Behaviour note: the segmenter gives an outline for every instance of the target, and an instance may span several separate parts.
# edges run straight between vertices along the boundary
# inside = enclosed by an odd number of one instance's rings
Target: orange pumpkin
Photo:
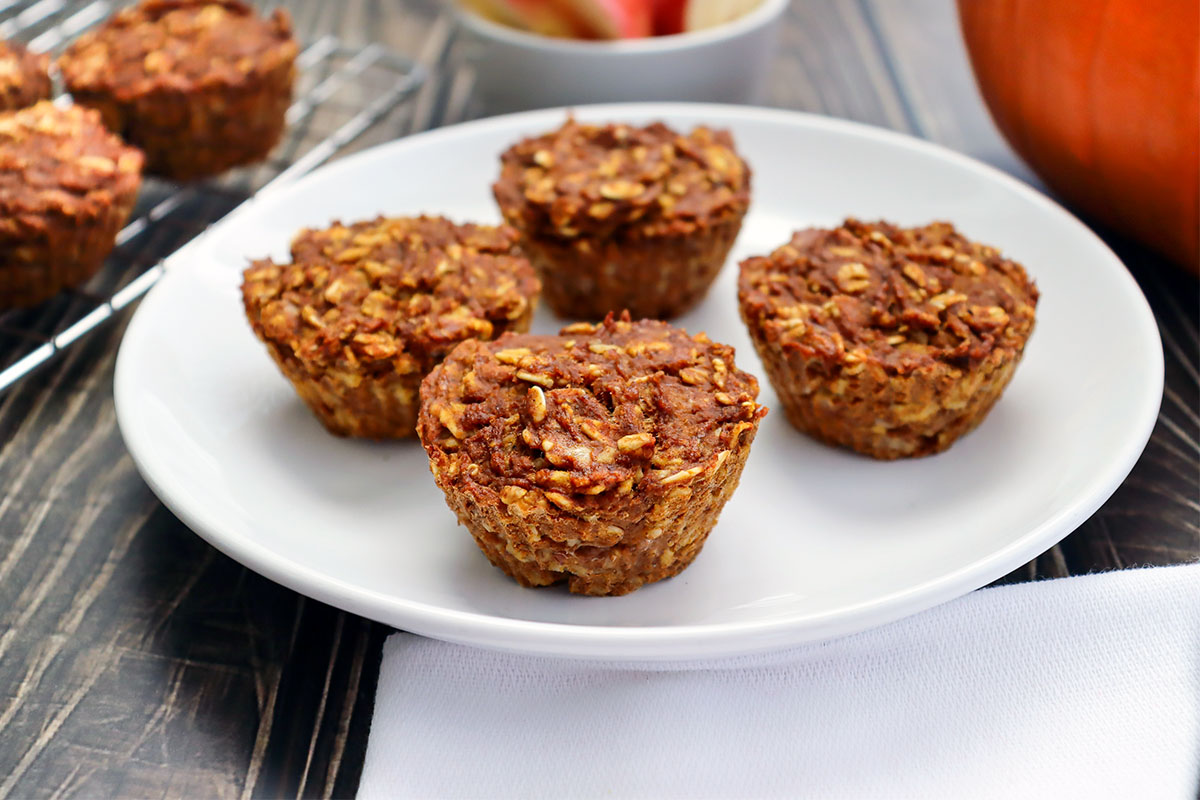
[[[1193,270],[1200,271],[1200,4],[1197,0],[957,0],[961,24],[979,86],[997,124],[1011,145],[1056,192],[1088,215],[1137,238]]]

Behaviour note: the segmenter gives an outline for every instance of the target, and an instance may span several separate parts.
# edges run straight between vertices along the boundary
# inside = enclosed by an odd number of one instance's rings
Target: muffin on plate
[[[556,336],[507,334],[494,341],[466,341],[424,380],[418,431],[447,502],[491,562],[524,586],[544,586],[566,580],[571,592],[593,595],[619,595],[682,572],[697,555],[736,486],[765,408],[757,404],[758,381],[735,367],[733,349],[656,321],[631,322],[628,315],[599,324],[575,323]]]
[[[516,246],[517,234],[509,228],[454,223],[441,217],[387,218],[300,232],[291,245],[291,263],[277,264],[268,259],[256,261],[245,271],[242,289],[245,310],[253,330],[304,401],[327,429],[336,435],[380,439],[404,437],[414,433],[421,379],[457,344],[468,339],[492,339],[507,331],[527,331],[540,288],[534,271]]]
[[[133,208],[141,182],[142,155],[105,129],[96,112],[75,107],[59,108],[46,100],[24,109],[0,113],[0,309],[34,305],[49,298],[65,287],[81,284],[95,274],[114,245],[115,238]]]
[[[23,108],[50,97],[52,88],[48,72],[48,56],[31,52],[22,43],[0,41],[0,112]]]
[[[701,300],[722,266],[737,236],[750,201],[751,170],[736,153],[730,133],[700,127],[683,136],[659,122],[645,127],[615,124],[591,125],[570,119],[556,131],[517,143],[502,155],[501,173],[493,191],[505,219],[522,233],[522,244],[543,281],[546,301],[555,312],[566,318],[597,320],[609,313],[628,309],[634,318],[670,318],[685,312]]]
[[[78,38],[57,62],[75,102],[98,109],[108,127],[146,152],[147,171],[181,181],[215,175],[231,167],[262,160],[280,139],[291,97],[297,48],[288,14],[279,8],[266,19],[259,18],[250,6],[237,0],[144,0],[140,4],[120,10],[101,27]]]
[[[838,228],[801,230],[772,254],[742,261],[739,284],[739,309],[791,424],[816,438],[883,460],[941,452],[983,420],[1011,379],[1034,327],[1038,290],[1023,268],[992,247],[967,240],[945,221],[914,228],[848,219]]]

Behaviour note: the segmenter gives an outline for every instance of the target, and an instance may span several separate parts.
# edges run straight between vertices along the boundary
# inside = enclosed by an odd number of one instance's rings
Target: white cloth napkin
[[[1126,571],[981,590],[905,620],[851,637],[768,655],[704,663],[645,665],[586,662],[503,654],[398,633],[387,640],[359,798],[547,797],[668,798],[784,797],[789,798],[1195,798],[1200,777],[1200,565]]]

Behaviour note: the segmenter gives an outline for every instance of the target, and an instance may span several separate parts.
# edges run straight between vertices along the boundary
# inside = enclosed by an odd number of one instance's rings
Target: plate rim
[[[1146,447],[1158,417],[1163,395],[1164,361],[1158,327],[1145,296],[1122,261],[1100,237],[1060,204],[1016,178],[976,159],[930,141],[864,123],[798,111],[719,104],[646,102],[593,104],[535,110],[475,120],[403,137],[350,155],[285,185],[256,195],[167,259],[166,274],[137,307],[122,337],[115,365],[114,396],[118,426],[138,471],[160,501],[194,533],[241,564],[301,594],[403,630],[455,642],[519,652],[565,657],[636,661],[706,660],[765,651],[851,634],[899,619],[980,588],[1041,554],[1071,533],[1106,501],[1124,481]],[[184,484],[168,487],[158,477],[152,447],[147,447],[133,417],[134,350],[145,337],[141,332],[175,271],[197,261],[205,243],[240,215],[283,189],[293,191],[338,169],[436,139],[450,140],[527,122],[532,126],[560,120],[572,110],[594,117],[714,117],[714,124],[746,119],[814,129],[871,140],[936,157],[1000,183],[1077,230],[1102,248],[1114,263],[1106,266],[1124,286],[1130,309],[1141,321],[1138,331],[1152,379],[1136,401],[1142,415],[1123,440],[1121,450],[1087,483],[1091,488],[1012,541],[978,559],[936,577],[877,598],[816,613],[786,615],[762,620],[630,627],[549,622],[497,616],[448,608],[364,588],[297,562],[280,552],[239,535],[228,536]]]

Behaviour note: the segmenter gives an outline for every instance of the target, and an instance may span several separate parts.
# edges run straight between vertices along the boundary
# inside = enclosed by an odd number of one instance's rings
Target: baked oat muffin
[[[291,264],[276,264],[269,260],[254,261],[245,272],[242,289],[245,310],[253,329],[298,393],[329,431],[338,435],[382,439],[409,436],[415,431],[420,381],[457,344],[468,339],[491,339],[507,331],[527,331],[540,287],[532,267],[516,247],[517,234],[509,228],[454,223],[439,217],[381,219],[300,232],[291,245]]]
[[[627,315],[598,324],[575,323],[556,336],[507,334],[492,342],[468,341],[458,346],[424,381],[418,431],[447,502],[491,562],[525,586],[543,586],[566,580],[572,593],[616,596],[681,572],[693,561],[736,487],[764,409],[756,403],[757,379],[735,368],[733,349],[656,321],[630,322]]]
[[[268,19],[260,19],[250,6],[236,0],[147,0],[120,11],[97,30],[82,35],[57,62],[75,102],[99,109],[107,126],[146,152],[147,171],[174,179],[188,180],[217,174],[231,167],[263,159],[280,139],[291,97],[297,47],[286,10],[275,10]]]
[[[59,108],[45,100],[27,108],[0,113],[0,309],[33,305],[51,297],[61,289],[84,282],[97,271],[114,245],[115,237],[131,212],[141,183],[142,153],[125,145],[103,127],[96,112],[75,107]]]
[[[31,52],[22,43],[0,41],[0,112],[23,108],[50,97],[52,88],[48,72],[48,56]]]
[[[883,460],[941,452],[981,422],[1010,381],[1034,326],[1038,291],[1022,267],[990,247],[969,241],[945,221],[907,230],[885,222],[867,223],[848,218],[838,229],[804,229],[769,256],[751,258],[741,263],[739,290],[740,312],[792,425],[818,438]]]
[[[502,170],[493,192],[506,220],[523,234],[523,246],[543,280],[546,301],[561,317],[598,320],[611,311],[629,310],[634,318],[669,318],[685,312],[703,298],[734,243],[750,201],[750,170],[735,151],[730,133],[701,127],[684,136],[659,123],[640,128],[627,125],[589,125],[570,119],[557,131],[517,143],[502,155]]]

